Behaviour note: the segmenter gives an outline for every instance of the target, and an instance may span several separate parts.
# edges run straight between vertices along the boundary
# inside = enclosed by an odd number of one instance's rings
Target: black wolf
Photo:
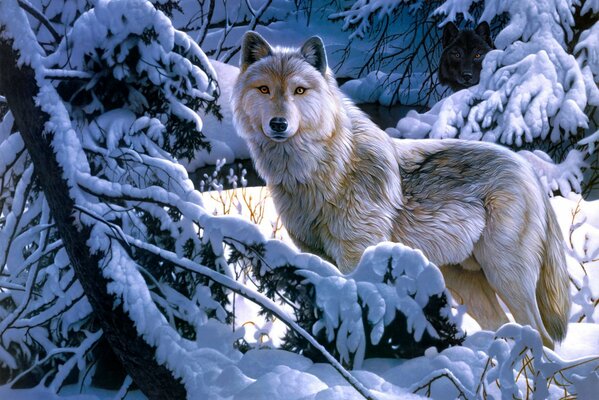
[[[487,52],[494,48],[494,45],[490,35],[490,29],[487,22],[482,22],[473,30],[459,30],[454,23],[450,22],[444,28],[442,40],[443,50],[440,61],[439,72],[438,74],[440,83],[444,84],[456,91],[478,84],[482,65],[482,61]]]

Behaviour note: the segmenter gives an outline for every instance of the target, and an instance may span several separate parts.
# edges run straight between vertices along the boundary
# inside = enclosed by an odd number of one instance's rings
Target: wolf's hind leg
[[[474,258],[469,257],[466,269],[456,265],[444,266],[440,267],[446,282],[447,287],[457,301],[467,306],[467,312],[478,322],[482,329],[491,330],[496,330],[505,323],[509,322],[507,317],[500,305],[496,296],[495,291],[489,284],[480,266],[475,268],[478,264]]]
[[[507,305],[517,323],[531,326],[539,332],[545,346],[553,348],[553,342],[542,321],[536,297],[536,285],[539,278],[540,268],[540,251],[534,247],[534,243],[530,239],[532,235],[523,235],[526,239],[522,245],[513,242],[508,245],[501,245],[488,239],[496,236],[490,235],[483,238],[475,247],[475,254],[489,282],[503,302]]]

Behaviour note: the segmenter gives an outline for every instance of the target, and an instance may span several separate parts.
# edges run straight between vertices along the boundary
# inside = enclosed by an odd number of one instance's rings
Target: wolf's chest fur
[[[299,171],[288,170],[283,172],[291,179],[285,183],[269,184],[275,204],[284,224],[294,241],[304,250],[327,256],[326,258],[337,263],[340,269],[350,271],[355,265],[356,261],[368,245],[389,239],[392,235],[393,223],[401,207],[401,199],[399,170],[392,153],[393,146],[382,135],[365,132],[350,135],[338,135],[335,140],[345,141],[352,150],[345,161],[339,160],[339,152],[331,152],[328,157],[319,160],[317,169],[312,172],[309,180],[304,180],[305,167]],[[307,160],[306,163],[297,162],[293,165],[311,165]],[[258,157],[269,158],[270,154],[262,154]],[[315,155],[309,154],[304,156],[312,160]],[[296,174],[300,179],[292,180]],[[348,254],[347,248],[354,249]],[[268,176],[268,171],[262,171]],[[336,147],[343,147],[338,143]]]

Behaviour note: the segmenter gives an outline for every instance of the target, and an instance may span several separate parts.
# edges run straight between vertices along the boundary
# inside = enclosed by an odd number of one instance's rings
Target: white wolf
[[[271,190],[277,210],[291,237],[302,250],[317,254],[333,262],[344,274],[354,269],[366,247],[388,240],[400,242],[420,250],[442,270],[448,288],[469,307],[469,311],[483,328],[495,329],[507,320],[494,293],[505,302],[517,322],[530,325],[539,331],[547,347],[565,338],[570,302],[562,235],[554,213],[536,175],[527,162],[512,151],[493,144],[455,140],[398,140],[390,138],[342,95],[329,68],[323,43],[319,37],[310,38],[300,49],[273,48],[257,33],[249,32],[243,37],[240,72],[232,96],[234,122],[239,133],[247,142],[257,170]]]

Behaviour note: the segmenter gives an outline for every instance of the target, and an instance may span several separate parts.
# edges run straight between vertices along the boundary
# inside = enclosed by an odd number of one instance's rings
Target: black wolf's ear
[[[263,58],[272,54],[273,50],[266,40],[259,34],[253,31],[247,31],[242,38],[241,53],[241,58],[240,67],[242,72],[246,70],[253,63]]]
[[[327,59],[324,44],[321,38],[317,36],[314,36],[307,40],[302,46],[300,51],[303,56],[307,62],[313,66],[320,72],[324,75],[326,71],[327,67]]]
[[[450,22],[444,26],[442,41],[442,45],[444,49],[445,48],[454,41],[454,39],[458,36],[459,32],[458,28],[457,27],[453,22]]]
[[[491,38],[491,34],[489,25],[486,21],[482,21],[475,29],[475,33],[476,33],[484,39],[490,47],[495,47]]]

